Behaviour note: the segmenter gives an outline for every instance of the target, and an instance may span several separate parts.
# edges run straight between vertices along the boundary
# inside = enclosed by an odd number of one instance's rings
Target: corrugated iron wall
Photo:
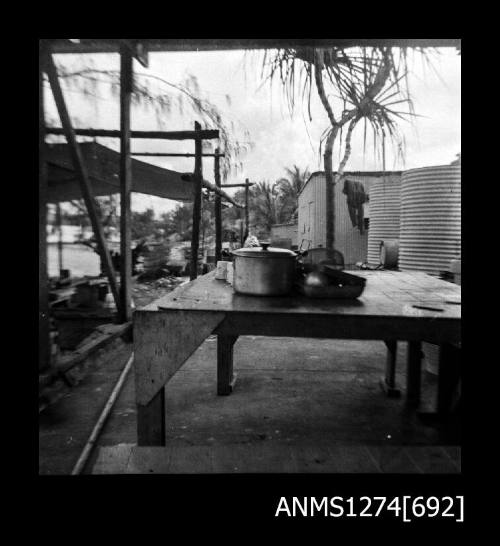
[[[325,218],[326,214],[325,203],[325,179],[324,175],[317,174],[312,176],[299,196],[298,231],[298,246],[304,248],[315,248],[320,246],[324,247],[326,239],[326,227]]]

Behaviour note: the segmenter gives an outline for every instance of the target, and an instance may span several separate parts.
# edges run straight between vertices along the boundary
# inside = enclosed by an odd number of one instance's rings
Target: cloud
[[[201,89],[231,119],[241,122],[250,132],[255,148],[242,157],[243,171],[231,182],[245,179],[274,181],[284,175],[284,167],[298,166],[318,171],[318,152],[320,136],[329,123],[313,88],[312,99],[312,123],[307,122],[308,136],[300,104],[291,120],[278,84],[272,89],[266,84],[260,89],[260,66],[258,61],[243,63],[244,54],[240,51],[220,52],[206,52],[150,53],[150,69],[138,68],[138,71],[156,75],[174,82],[182,81],[188,73],[196,75]],[[399,164],[395,168],[410,168],[451,162],[460,150],[460,58],[454,50],[444,50],[435,64],[440,76],[436,76],[431,70],[423,68],[416,58],[414,65],[414,72],[410,77],[416,112],[424,116],[415,120],[414,127],[407,123],[400,124],[407,143],[406,166]],[[99,102],[97,107],[75,93],[66,93],[71,114],[90,126],[118,128],[119,124],[118,98]],[[359,126],[353,136],[353,151],[347,170],[381,169],[381,160],[373,156],[373,141],[369,130],[366,151],[363,155],[363,128]],[[171,142],[133,141],[133,149],[144,151],[191,151],[191,142]],[[133,127],[139,129],[156,128],[155,115],[134,109],[132,116]],[[182,171],[192,170],[193,162],[188,159],[169,158],[152,160],[155,164]],[[147,207],[149,203],[162,210],[172,208],[172,202],[138,196],[133,201],[133,207]],[[190,128],[195,120],[174,115],[165,122],[172,129]],[[100,55],[95,62],[96,67],[117,68],[118,55]],[[387,152],[387,168],[393,168],[395,155],[389,146]],[[212,179],[212,163],[203,162],[207,178]],[[58,119],[50,96],[48,100],[48,114]],[[76,63],[71,57],[60,56],[57,61]],[[227,95],[231,96],[231,105],[227,101]],[[336,154],[334,165],[338,159],[338,150]]]

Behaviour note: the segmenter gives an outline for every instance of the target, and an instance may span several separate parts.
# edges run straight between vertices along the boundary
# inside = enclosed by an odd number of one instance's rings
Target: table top
[[[225,281],[215,279],[215,270],[180,287],[136,312],[158,312],[175,310],[184,311],[205,311],[229,313],[281,313],[292,314],[339,315],[385,317],[397,317],[460,321],[461,317],[461,287],[421,272],[379,271],[355,271],[350,272],[366,279],[366,287],[361,296],[354,300],[309,298],[296,293],[285,297],[261,297],[236,294],[232,286]],[[443,311],[428,310],[414,307],[415,305],[440,309]]]

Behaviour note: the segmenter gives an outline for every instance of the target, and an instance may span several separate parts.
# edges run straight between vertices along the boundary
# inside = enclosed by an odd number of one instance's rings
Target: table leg
[[[231,394],[236,381],[236,375],[233,371],[233,348],[238,336],[218,335],[217,348],[217,392],[218,396]]]
[[[442,344],[439,350],[439,369],[438,382],[437,405],[437,412],[439,416],[444,416],[450,412],[454,395],[457,388],[460,375],[460,349],[450,344]]]
[[[166,446],[165,405],[165,387],[162,387],[147,405],[137,405],[137,437],[139,446]]]
[[[397,341],[393,340],[384,340],[387,347],[386,368],[385,377],[380,380],[381,387],[388,397],[400,397],[401,393],[400,389],[396,387],[395,375],[396,373],[397,347]]]
[[[421,341],[410,341],[408,344],[407,367],[407,401],[409,405],[418,406],[420,401],[421,379],[421,364],[422,360]]]

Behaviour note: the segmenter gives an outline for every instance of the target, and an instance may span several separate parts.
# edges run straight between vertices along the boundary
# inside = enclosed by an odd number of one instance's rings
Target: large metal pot
[[[243,248],[233,251],[234,259],[234,271],[233,284],[235,291],[242,294],[262,296],[276,296],[285,295],[291,292],[293,285],[295,273],[296,254],[292,251],[280,248],[270,247],[268,243],[261,243],[261,247]]]

